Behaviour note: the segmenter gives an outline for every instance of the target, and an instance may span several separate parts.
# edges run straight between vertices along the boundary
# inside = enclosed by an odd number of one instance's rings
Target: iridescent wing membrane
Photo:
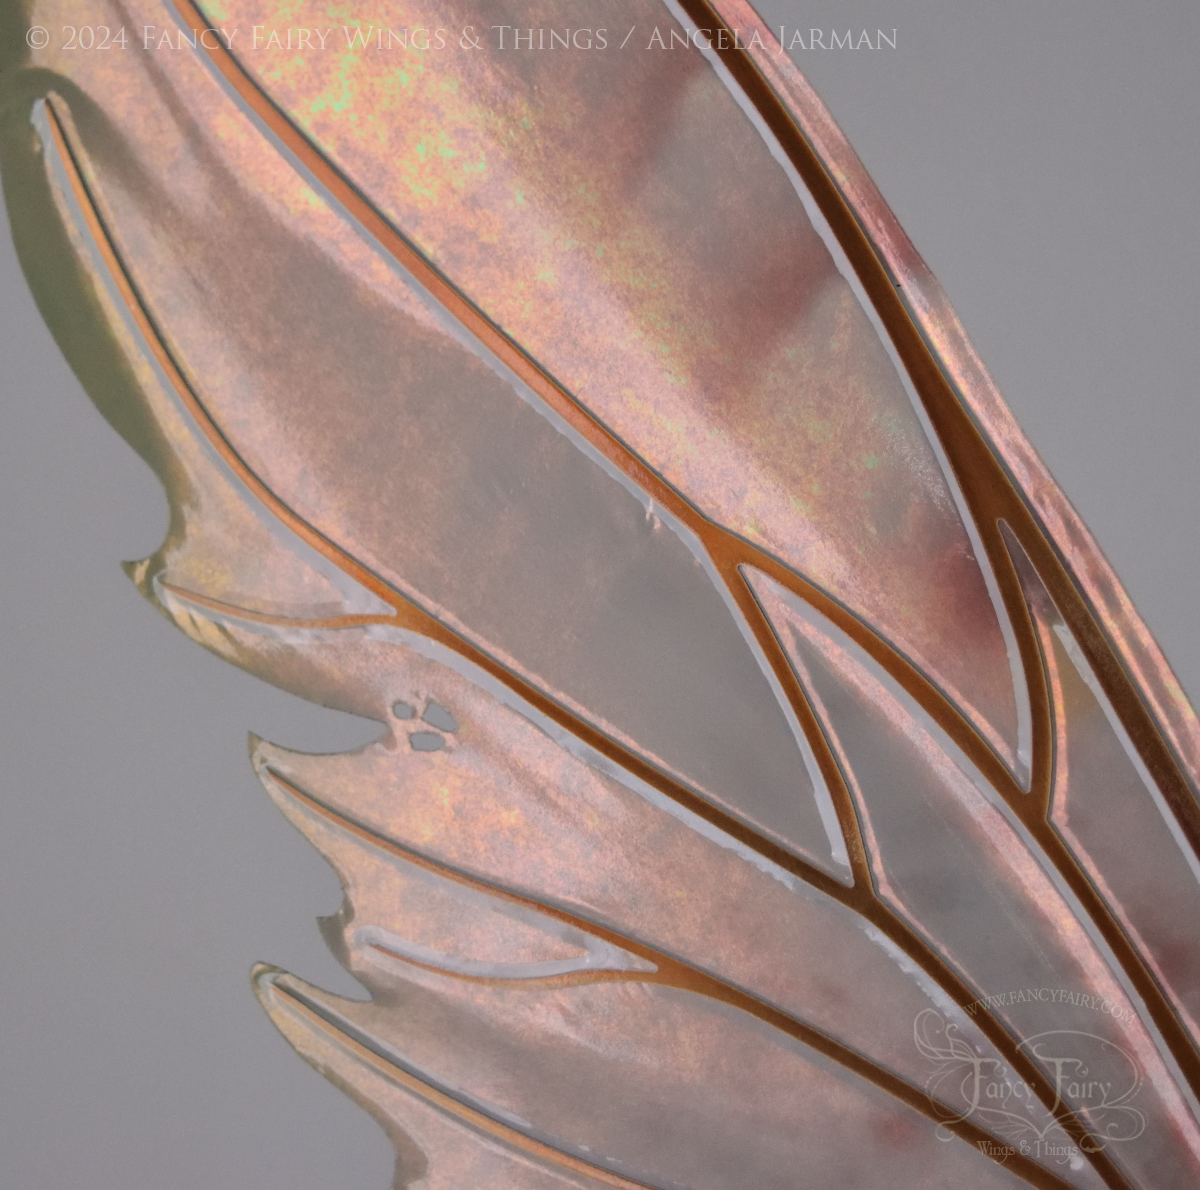
[[[742,0],[615,0],[603,9],[566,0],[522,6],[499,49],[494,4],[401,2],[342,11],[307,0],[37,0],[5,10],[4,169],[15,236],[42,309],[90,394],[164,481],[172,513],[166,542],[129,572],[147,599],[204,646],[284,689],[387,725],[381,740],[351,755],[301,755],[256,740],[252,759],[268,795],[338,870],[347,898],[324,934],[370,998],[335,997],[275,968],[253,974],[260,1001],[298,1052],[378,1117],[397,1145],[396,1187],[1146,1187],[1199,1185],[1196,719],[1104,560],[1007,413],[939,291],[817,99]],[[127,29],[128,45],[105,53],[23,48],[28,27]]]

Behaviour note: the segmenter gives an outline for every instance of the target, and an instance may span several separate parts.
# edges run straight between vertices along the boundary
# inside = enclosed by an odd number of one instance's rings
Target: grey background
[[[0,1008],[0,1176],[7,1185],[34,1188],[382,1188],[389,1181],[391,1150],[372,1121],[295,1058],[258,1009],[245,975],[262,958],[344,991],[351,985],[321,945],[312,918],[335,910],[340,897],[331,871],[269,805],[246,764],[246,730],[313,751],[346,748],[371,736],[372,727],[303,704],[221,663],[184,638],[137,596],[116,563],[152,552],[166,527],[158,483],[93,410],[41,325],[4,235],[0,240],[0,610]],[[898,50],[796,54],[942,283],[1019,419],[1108,554],[1188,690],[1200,694],[1200,642],[1193,620],[1200,482],[1193,460],[1200,420],[1193,391],[1200,370],[1198,234],[1200,9],[1194,3],[800,4],[761,2],[772,25],[898,29]]]

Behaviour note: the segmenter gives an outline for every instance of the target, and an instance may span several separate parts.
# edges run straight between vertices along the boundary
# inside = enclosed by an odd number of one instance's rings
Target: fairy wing
[[[88,19],[136,22],[171,52],[120,59],[37,50],[7,138],[6,166],[41,206],[24,248],[75,272],[80,306],[106,333],[108,356],[88,369],[93,396],[160,473],[173,507],[167,542],[130,573],[145,595],[205,646],[287,689],[390,725],[385,740],[348,757],[303,756],[257,742],[253,760],[269,794],[340,872],[348,900],[325,934],[372,999],[339,999],[270,968],[254,975],[263,1005],[300,1052],[376,1114],[397,1142],[397,1185],[987,1185],[1190,1185],[1195,1167],[1194,718],[1098,552],[1014,426],[939,293],[827,116],[748,9],[629,7],[604,19],[647,37],[647,53],[620,55],[582,8],[552,18],[577,53],[468,39],[440,50],[434,10],[329,27],[317,6],[290,5],[288,29],[326,30],[338,49],[272,45],[270,5],[94,4]],[[496,35],[487,12],[462,10],[453,24]]]

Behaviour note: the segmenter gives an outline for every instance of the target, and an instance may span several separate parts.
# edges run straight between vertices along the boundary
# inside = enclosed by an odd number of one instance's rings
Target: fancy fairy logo
[[[928,1008],[914,1019],[915,1046],[932,1067],[924,1088],[943,1121],[938,1134],[951,1138],[946,1126],[971,1120],[998,1139],[978,1142],[985,1153],[1001,1161],[1017,1153],[1040,1160],[1081,1167],[1084,1153],[1097,1152],[1111,1144],[1133,1140],[1145,1131],[1146,1117],[1134,1104],[1144,1078],[1136,1058],[1111,1039],[1089,1031],[1063,1028],[1044,1031],[1021,1040],[1016,1047],[1043,1075],[1035,1086],[1015,1071],[1009,1063],[966,1038],[959,1026]]]

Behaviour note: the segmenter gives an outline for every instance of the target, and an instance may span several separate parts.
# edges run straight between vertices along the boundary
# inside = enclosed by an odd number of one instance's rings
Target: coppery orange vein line
[[[351,614],[333,617],[307,619],[286,617],[268,613],[259,612],[194,592],[163,580],[159,580],[159,586],[181,600],[221,615],[245,621],[284,628],[307,629],[337,629],[375,625],[390,625],[395,623],[395,617],[376,614]]]
[[[735,536],[720,528],[715,526],[709,526],[713,531],[714,535],[724,538],[730,544],[740,547],[739,553],[743,553],[747,557],[749,561],[756,563],[768,572],[774,572],[785,584],[793,589],[797,589],[798,581],[794,575],[780,567],[773,560],[762,554],[754,548]],[[505,670],[489,658],[484,658],[484,655],[456,637],[451,633],[444,636],[442,626],[438,625],[436,630],[431,630],[430,624],[424,624],[419,630],[424,630],[426,634],[434,636],[436,638],[443,639],[449,646],[466,655],[471,656],[478,661],[483,659],[485,667],[492,671],[499,677],[511,686],[518,685],[512,674]],[[851,629],[851,634],[857,636],[861,632],[866,632],[866,639],[863,643],[867,646],[870,651],[874,652],[875,650],[872,645],[884,652],[884,657],[891,663],[888,668],[894,669],[898,663],[904,660],[887,648],[887,646],[881,642],[866,630],[861,628],[857,621],[851,620],[850,624],[846,626]],[[313,541],[320,548],[324,547],[322,552],[330,553],[331,550],[336,552],[334,556],[341,555],[341,561],[344,567],[349,562],[357,569],[361,570],[361,568],[354,560],[347,557],[331,543],[326,541],[309,526],[304,526],[312,536],[310,539],[317,539]],[[693,808],[705,816],[711,819],[713,818],[712,808],[705,803],[701,802],[699,806],[694,803],[700,799],[695,799],[695,795],[687,791],[689,799],[693,802]],[[800,588],[797,592],[808,596],[811,602],[818,603],[826,602],[827,596],[819,600],[812,598],[813,593],[807,590],[808,584],[800,583]],[[822,880],[813,878],[818,874],[810,871],[802,871],[797,874],[803,875],[801,876],[820,887]],[[630,764],[630,756],[621,749],[620,751],[625,754],[618,756],[619,763],[623,763],[626,767],[633,768],[634,766]],[[679,497],[680,504],[682,504],[681,511],[685,511],[685,516],[683,519],[691,520],[692,518],[686,516],[686,512],[689,510],[698,517],[694,510]],[[756,846],[761,852],[763,849],[762,840],[755,840],[754,832],[750,832],[751,837],[750,842],[752,846]],[[651,779],[651,783],[661,787],[661,781],[664,779],[662,774],[658,774],[654,769],[649,770],[659,779],[656,780]],[[663,791],[679,800],[683,800],[679,795],[680,791],[678,787],[674,790],[668,789]],[[395,595],[390,588],[386,588],[380,593],[386,593],[387,597],[394,601]],[[956,711],[951,708],[954,723],[957,724],[961,721]],[[226,451],[230,455],[236,456],[229,445],[222,439]],[[376,581],[368,583],[379,591],[379,589],[377,576],[369,576]],[[851,821],[844,812],[841,815],[844,825],[850,825]],[[646,483],[645,471],[638,463],[638,468],[642,473],[641,482]],[[545,378],[551,389],[557,392],[559,391],[547,377]],[[578,731],[580,724],[564,723],[565,726],[569,726]],[[569,397],[559,392],[559,395],[563,397],[569,404],[573,405]],[[666,505],[676,502],[669,500],[661,499],[660,493],[660,501]],[[152,342],[161,337],[156,335],[148,336]],[[417,613],[419,618],[424,619],[430,619],[422,613]],[[701,516],[699,520],[702,525],[709,525]],[[730,832],[736,835],[742,832],[736,828]],[[542,701],[535,697],[530,700],[536,703]],[[677,495],[667,488],[667,495]],[[905,948],[907,951],[914,943],[910,942]],[[836,615],[830,616],[836,620],[843,617]],[[791,868],[796,861],[793,859],[792,863],[785,865]],[[607,741],[607,737],[598,737],[608,742],[611,746],[611,741]],[[971,734],[978,744],[978,739],[974,735],[973,730]],[[848,831],[853,839],[854,830]],[[530,363],[530,367],[536,371],[536,367]],[[620,446],[621,450],[625,449],[621,443],[616,446]],[[409,608],[410,613],[416,611],[416,609]],[[273,497],[269,503],[276,503]],[[728,829],[727,823],[720,823],[724,826]],[[220,436],[215,427],[211,428]],[[756,626],[756,631],[759,631],[760,626]],[[794,700],[796,695],[793,692],[792,696]],[[560,718],[560,715],[555,715],[554,718]],[[201,417],[207,418],[202,412]],[[552,708],[555,704],[548,703]],[[145,319],[149,322],[148,314]],[[84,205],[95,206],[89,203]],[[130,281],[130,287],[132,290],[132,284]],[[597,427],[602,431],[603,427]],[[1007,774],[1003,775],[1007,780]],[[809,865],[803,865],[806,869]],[[937,978],[936,973],[931,972]],[[589,416],[585,414],[585,419]],[[738,828],[742,825],[738,823]],[[636,458],[633,462],[637,463]],[[514,347],[513,350],[519,350]],[[608,751],[608,748],[602,750]],[[657,487],[657,483],[653,486]],[[526,685],[522,682],[521,685]],[[927,965],[923,962],[922,965]],[[671,779],[665,778],[669,781]]]
[[[392,960],[454,981],[484,986],[533,991],[548,990],[601,983],[634,982],[670,983],[652,972],[624,970],[615,968],[589,968],[552,975],[534,976],[492,976],[471,974],[453,970],[397,952],[380,943],[369,943],[370,948]]]
[[[906,363],[971,508],[1012,618],[1024,622],[1024,599],[1016,589],[1006,589],[1003,576],[1009,568],[1007,551],[995,530],[997,512],[1014,519],[1037,540],[1025,544],[1058,599],[1066,594],[1066,614],[1086,651],[1114,702],[1123,705],[1122,715],[1152,771],[1165,782],[1164,791],[1196,850],[1200,853],[1200,804],[1193,796],[1182,797],[1175,756],[1164,774],[1161,755],[1146,755],[1147,742],[1163,752],[1156,728],[1153,741],[1127,721],[1130,713],[1145,721],[1145,710],[1124,669],[1115,679],[1110,644],[1081,597],[1050,535],[1021,494],[1002,451],[993,448],[965,408],[954,386],[961,382],[939,352],[925,325],[935,315],[914,313],[909,292],[921,279],[910,275],[916,266],[928,273],[830,116],[813,96],[817,114],[798,111],[795,92],[811,93],[789,58],[771,59],[763,50],[745,45],[733,49],[732,26],[721,13],[731,7],[770,44],[775,38],[745,0],[680,0],[693,19],[714,22],[730,35],[725,49],[714,41],[713,48],[775,134],[822,209]],[[1020,638],[1021,655],[1027,664],[1036,653],[1031,638]],[[989,477],[982,493],[972,481],[981,461]],[[848,163],[835,156],[839,147],[850,159]],[[852,198],[849,190],[856,186],[865,193]],[[842,173],[842,166],[852,170],[853,179]],[[889,234],[903,243],[886,240]],[[876,210],[862,208],[874,202]]]
[[[859,275],[907,360],[915,345],[936,371],[936,376],[913,367],[913,379],[933,420],[973,511],[1018,633],[1027,668],[1040,675],[1040,659],[1018,585],[1005,592],[1004,575],[1012,570],[1007,550],[996,529],[995,505],[1016,522],[1011,525],[1052,594],[1177,817],[1194,850],[1200,853],[1200,805],[1180,773],[1178,758],[1160,738],[1159,724],[1148,713],[1121,659],[1126,654],[1112,644],[1059,553],[1059,546],[1018,489],[1003,457],[984,438],[959,400],[947,367],[898,286],[919,284],[919,280],[899,273],[912,272],[912,262],[896,261],[897,246],[877,244],[867,221],[841,189],[847,179],[838,174],[825,146],[812,143],[799,115],[780,90],[802,81],[789,59],[771,60],[755,49],[724,50],[714,47],[770,125],[800,173],[807,178],[819,205],[835,227]],[[986,456],[1000,488],[985,511],[970,483],[970,461],[963,458],[968,440]],[[774,37],[744,0],[680,0],[685,9],[701,12],[731,33],[731,26],[720,14],[721,7],[732,5],[770,42]],[[819,133],[842,137],[823,108],[815,122]],[[882,200],[855,158],[858,185],[868,185],[875,202],[882,208]],[[876,221],[885,214],[888,231],[903,237],[889,211],[875,211]],[[1168,772],[1161,762],[1164,747],[1171,757]],[[1153,740],[1148,739],[1145,727],[1152,724]],[[1028,627],[1027,639],[1018,632],[1021,625]],[[904,238],[909,255],[916,253]]]
[[[1006,547],[998,531],[998,513],[1009,519],[1095,668],[1150,770],[1154,774],[1193,849],[1200,851],[1200,806],[1181,780],[1173,752],[1167,770],[1146,745],[1162,750],[1155,724],[1089,608],[1043,527],[1014,485],[1012,476],[963,409],[927,335],[921,330],[886,269],[881,254],[817,148],[813,146],[771,80],[774,64],[764,66],[750,50],[713,47],[770,125],[801,175],[807,179],[889,329],[942,439],[979,528],[1018,639],[1033,711],[1034,744],[1032,798],[1015,794],[1006,772],[993,782],[1080,899],[1144,1001],[1156,1026],[1195,1093],[1200,1094],[1200,1055],[1152,973],[1108,907],[1046,821],[1053,778],[1054,750],[1046,677],[1034,627]],[[686,11],[725,28],[732,42],[732,30],[711,0],[680,0]],[[992,473],[992,490],[981,490],[971,464],[982,460]],[[964,749],[987,776],[992,775],[971,749]],[[920,355],[933,367],[920,367]],[[1151,739],[1143,729],[1150,722]]]
[[[428,1084],[342,1031],[337,1025],[315,1010],[300,995],[273,980],[272,989],[292,1002],[293,1010],[302,1014],[339,1044],[377,1068],[384,1076],[395,1079],[447,1113],[475,1125],[497,1137],[549,1161],[578,1171],[614,1187],[649,1186],[614,1174],[600,1166],[591,1165],[515,1130]],[[1001,1158],[994,1158],[1039,1190],[1071,1190],[1071,1185],[1021,1154],[1011,1154],[1011,1165]],[[995,1139],[978,1128],[959,1128],[961,1121],[945,1122],[926,1112],[929,1117],[970,1143],[979,1144]]]
[[[237,56],[221,44],[204,46],[204,52],[217,70],[268,129],[312,174],[365,231],[488,349],[607,459],[698,535],[711,556],[728,555],[761,568],[792,591],[821,609],[884,666],[920,704],[928,710],[998,786],[1015,794],[1019,787],[988,743],[938,687],[910,661],[827,594],[742,537],[708,518],[580,403],[519,345],[484,313],[373,206],[364,194],[325,156],[260,87]],[[190,0],[171,0],[182,19],[199,34],[209,25]]]
[[[841,820],[850,820],[854,829],[846,833],[856,877],[856,891],[861,888],[869,891],[855,907],[953,995],[960,994],[954,984],[968,985],[921,940],[914,927],[901,913],[880,898],[858,814],[858,807],[847,784],[839,759],[821,730],[816,713],[806,704],[806,710],[823,743],[818,756]],[[1011,1036],[1001,1023],[988,1015],[987,1022],[981,1018],[976,1022],[992,1044],[1017,1068],[1025,1064],[1035,1072],[1030,1084],[1034,1086],[1041,1101],[1048,1107],[1057,1100],[1049,1085],[1020,1049],[1011,1047]],[[749,617],[756,613],[753,623],[762,625],[762,644],[775,664],[776,657],[788,665],[782,646],[748,585],[741,578],[739,601]],[[1097,1170],[1110,1186],[1123,1186],[1127,1184],[1115,1168]],[[1111,1164],[1106,1156],[1093,1153],[1088,1156],[1098,1166]],[[1078,1126],[1081,1135],[1088,1134],[1079,1119],[1073,1116],[1070,1124]],[[789,680],[799,688],[799,681],[792,672]],[[1081,1139],[1069,1128],[1075,1140]],[[1109,1173],[1119,1180],[1110,1181]]]
[[[1164,793],[1196,850],[1200,852],[1200,804],[1197,800],[1196,734],[1186,723],[1195,713],[1178,705],[1169,687],[1178,685],[1164,657],[1093,540],[1062,493],[1050,481],[1048,492],[1037,488],[1051,478],[1001,401],[942,293],[838,129],[788,57],[750,46],[741,62],[763,82],[771,96],[769,106],[782,113],[839,194],[839,204],[849,212],[889,281],[888,297],[899,301],[951,390],[961,396],[959,419],[978,419],[991,452],[1002,469],[1004,487],[1013,492],[1049,559],[1056,598],[1067,591],[1069,607],[1062,611],[1076,630],[1081,613],[1094,640],[1079,642],[1095,665],[1097,645],[1107,654],[1097,673],[1125,720],[1131,712],[1153,725],[1156,751],[1169,757]],[[762,35],[764,46],[779,43],[745,0],[706,0],[708,7],[730,12]],[[1096,573],[1067,564],[1073,552],[1078,552]],[[1137,744],[1152,772],[1157,768],[1143,738]],[[809,96],[815,110],[804,110]]]
[[[298,994],[272,980],[273,991],[290,1001],[291,1010],[303,1015],[322,1032],[331,1037],[365,1063],[376,1068],[384,1077],[399,1083],[445,1113],[549,1164],[566,1168],[618,1190],[640,1187],[644,1190],[656,1190],[649,1184],[619,1175],[531,1137],[472,1107],[433,1086],[377,1053],[340,1029],[311,1006]]]
[[[509,686],[539,710],[650,785],[793,874],[868,918],[938,983],[963,1004],[978,999],[982,991],[966,984],[875,896],[868,881],[851,890],[692,791],[607,736],[571,715],[559,704],[416,605],[294,513],[248,467],[209,416],[174,361],[117,252],[83,177],[49,96],[50,127],[59,154],[99,250],[126,305],[162,368],[202,432],[258,499],[304,540],[397,609],[397,624],[445,645]],[[857,621],[841,613],[840,606],[740,539],[699,518],[734,549],[735,555],[782,579],[815,604],[830,603],[853,636],[865,635],[864,646],[896,662],[904,660]],[[1030,1064],[1001,1023],[991,1017],[977,1021],[981,1030],[1049,1107],[1053,1093],[1041,1070]],[[799,717],[816,729],[807,704],[789,675]],[[545,377],[545,384],[565,402],[564,410],[591,419]],[[853,808],[843,790],[840,820],[856,825]],[[1073,1118],[1064,1125],[1072,1135],[1086,1136],[1086,1130]],[[819,756],[828,750],[820,731],[812,740]],[[970,739],[1000,767],[972,729]],[[529,362],[534,379],[543,375]],[[1126,1185],[1123,1180],[1109,1183],[1118,1189]],[[826,766],[832,772],[837,762],[828,759]],[[954,712],[954,723],[965,722]]]
[[[482,342],[607,457],[699,535],[720,565],[721,555],[756,565],[826,612],[910,690],[1010,798],[1019,791],[1008,772],[959,713],[909,662],[824,594],[736,535],[710,522],[572,398],[423,257],[308,140],[261,90],[234,56],[220,47],[205,47],[215,66],[273,133],[304,163],[356,220]],[[940,984],[955,987],[964,1003],[971,997],[960,980],[873,896],[865,902],[801,861],[771,844],[691,793],[674,784],[663,791],[800,876],[872,919]],[[828,750],[776,642],[767,637],[757,614],[750,619],[752,630],[763,641],[801,721],[807,723],[818,757]],[[861,873],[867,872],[853,805],[844,790],[837,809]],[[993,1043],[1018,1066],[1024,1064],[1011,1036],[997,1022]],[[197,30],[206,26],[193,7],[174,0],[182,16]],[[1038,1070],[1030,1067],[1030,1082],[1040,1088],[1049,1104],[1051,1091]],[[826,756],[822,767],[832,775],[836,761]],[[513,686],[511,674],[496,674]],[[578,733],[582,724],[563,724]],[[446,642],[464,653],[460,642]],[[661,779],[649,782],[662,789]]]
[[[1180,1018],[1172,998],[1136,946],[1116,912],[1077,861],[1050,820],[1061,726],[1052,708],[1050,662],[1041,633],[1017,573],[1010,548],[998,530],[1005,522],[996,523],[1001,552],[996,574],[1001,581],[1011,581],[1013,592],[1010,615],[1020,642],[1031,696],[1040,698],[1034,705],[1034,776],[1030,797],[1009,802],[1011,808],[1061,875],[1100,932],[1142,999],[1162,1038],[1195,1094],[1200,1094],[1200,1058],[1195,1041]],[[1006,526],[1029,556],[1028,541],[1010,524]],[[1066,614],[1057,598],[1051,596],[1065,619]],[[1041,579],[1048,578],[1039,567],[1033,566]],[[1074,632],[1078,625],[1069,625]]]
[[[77,165],[58,118],[49,102],[51,132],[96,244],[135,323],[199,429],[248,488],[272,513],[306,542],[397,610],[394,625],[418,633],[446,646],[510,687],[538,710],[641,779],[818,888],[828,890],[837,881],[710,802],[591,725],[575,717],[559,703],[429,613],[314,528],[277,497],[245,463],[207,413],[173,359],[118,254]]]
[[[1070,878],[1078,871],[1078,878],[1071,883],[1080,898],[1103,929],[1102,914],[1111,917],[1116,933],[1109,943],[1127,968],[1131,959],[1123,957],[1127,950],[1133,961],[1143,965],[1156,990],[1171,1010],[1170,1020],[1159,1025],[1169,1045],[1172,1041],[1170,1028],[1176,1024],[1190,1048],[1195,1048],[1195,1040],[1180,1018],[1178,1001],[1149,962],[1142,959],[1133,938],[1132,927],[1111,903],[1111,894],[1100,887],[1080,862],[1072,847],[1051,820],[1051,799],[1048,793],[1041,815],[1032,825],[1035,835],[1060,869]],[[1041,662],[1048,676],[1048,684],[1059,690],[1058,664],[1054,659],[1049,627],[1038,617],[1034,621]],[[1053,743],[1056,755],[1062,750],[1066,737],[1066,722],[1054,715]],[[1153,1014],[1157,1004],[1148,998],[1149,1008]],[[1056,696],[1055,705],[1061,705],[1061,699]]]
[[[835,883],[832,878],[742,823],[589,724],[574,717],[557,702],[407,598],[293,512],[247,466],[208,415],[174,361],[118,255],[77,166],[58,119],[48,103],[52,134],[97,246],[137,326],[198,427],[257,498],[300,537],[396,609],[395,626],[408,629],[445,645],[509,686],[540,711],[649,784],[818,887],[825,888]]]
[[[402,962],[452,979],[495,986],[524,987],[533,990],[602,982],[639,982],[663,985],[698,994],[739,1009],[811,1047],[972,1144],[993,1138],[986,1130],[968,1120],[947,1121],[926,1094],[905,1079],[877,1065],[828,1034],[746,990],[651,945],[596,922],[443,863],[386,836],[308,793],[268,765],[264,774],[288,796],[343,831],[384,852],[465,887],[552,918],[654,963],[657,971],[597,970],[524,980],[462,975],[394,953],[376,943],[375,948]],[[1026,1158],[1025,1165],[1047,1180],[1028,1178],[1035,1186],[1056,1187],[1067,1185]]]

